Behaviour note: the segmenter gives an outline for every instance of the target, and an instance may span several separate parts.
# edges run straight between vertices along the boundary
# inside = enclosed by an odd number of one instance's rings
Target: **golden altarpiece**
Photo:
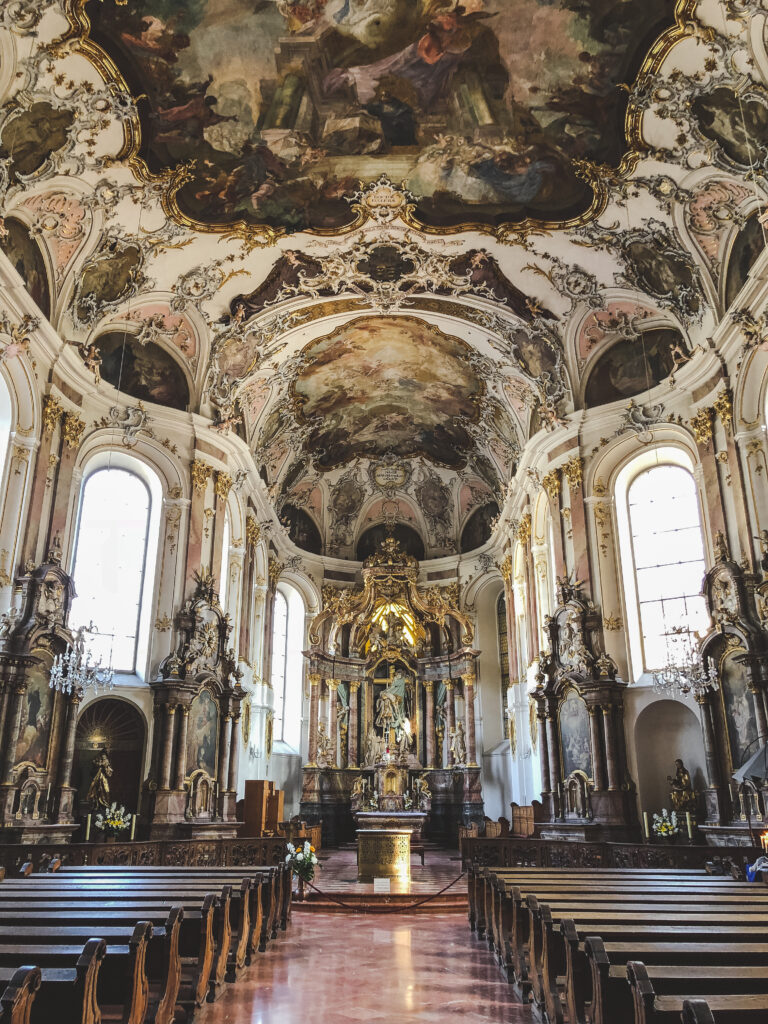
[[[18,605],[0,618],[0,824],[4,841],[31,843],[68,841],[79,826],[73,815],[76,790],[72,784],[76,725],[82,692],[75,688],[70,693],[52,689],[49,680],[54,657],[65,652],[75,639],[67,625],[71,604],[75,594],[72,578],[61,568],[59,550],[53,550],[42,565],[29,567],[16,581]]]
[[[242,823],[237,823],[235,810],[238,775],[241,702],[245,696],[235,653],[228,646],[232,625],[220,605],[213,576],[205,569],[195,575],[195,591],[175,618],[176,647],[161,664],[157,680],[151,683],[154,696],[154,718],[152,767],[142,795],[142,814],[150,823],[150,837],[157,838],[185,835],[190,838],[225,838],[234,836]]]
[[[409,814],[422,819],[427,836],[455,837],[457,826],[483,820],[483,804],[475,736],[476,651],[471,647],[475,634],[470,620],[459,610],[457,588],[419,587],[419,562],[403,552],[391,537],[362,566],[362,589],[324,588],[323,607],[310,626],[309,673],[310,714],[308,763],[303,768],[302,819],[323,823],[325,841],[332,845],[353,837],[356,819],[361,812]]]

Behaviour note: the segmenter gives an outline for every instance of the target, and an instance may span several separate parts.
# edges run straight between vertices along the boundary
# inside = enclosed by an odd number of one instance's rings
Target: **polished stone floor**
[[[329,915],[319,913],[308,915],[294,914],[289,928],[246,972],[236,984],[229,986],[217,1003],[205,1007],[196,1019],[202,1024],[380,1024],[445,1024],[446,1020],[460,1020],[472,1024],[526,1024],[533,1020],[531,1009],[516,1002],[512,990],[492,964],[486,947],[472,938],[464,915]]]

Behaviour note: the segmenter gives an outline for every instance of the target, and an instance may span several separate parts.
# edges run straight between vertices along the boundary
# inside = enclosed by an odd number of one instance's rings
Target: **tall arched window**
[[[134,460],[122,456],[119,463],[96,469],[86,477],[82,488],[73,566],[73,575],[77,596],[72,605],[71,623],[75,627],[93,622],[98,632],[90,637],[88,643],[93,655],[112,665],[116,672],[143,676],[146,661],[159,523],[160,487],[157,478]]]
[[[273,733],[275,742],[282,743],[297,751],[300,745],[301,733],[301,701],[302,693],[304,630],[304,606],[302,598],[295,588],[281,583],[276,591],[272,630],[271,682],[274,694],[274,718]]]
[[[682,465],[658,462],[624,479],[626,494],[623,502],[616,498],[622,551],[626,553],[623,565],[630,642],[635,679],[645,672],[663,667],[674,653],[669,637],[673,629],[704,631],[708,622],[705,603],[700,593],[702,580],[706,568],[697,487],[692,473]]]

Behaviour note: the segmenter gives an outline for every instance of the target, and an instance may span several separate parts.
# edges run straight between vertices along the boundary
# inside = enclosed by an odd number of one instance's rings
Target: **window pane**
[[[275,738],[282,740],[284,731],[284,715],[286,680],[287,633],[288,625],[288,607],[286,599],[278,590],[275,596],[272,637],[271,683],[273,688],[275,705],[274,712],[273,734]]]
[[[89,637],[87,644],[96,660],[100,657],[104,664],[112,664],[116,671],[131,672],[135,670],[137,634],[145,566],[150,506],[149,492],[141,479],[134,474],[121,469],[100,470],[88,478],[84,487],[78,532],[73,576],[77,595],[73,603],[71,621],[75,627],[93,623],[99,632]]]
[[[660,465],[639,475],[629,489],[628,502],[644,655],[644,669],[661,668],[672,652],[667,634],[674,628],[701,630],[706,627],[707,617],[700,591],[705,568],[697,492],[693,476],[680,466]]]

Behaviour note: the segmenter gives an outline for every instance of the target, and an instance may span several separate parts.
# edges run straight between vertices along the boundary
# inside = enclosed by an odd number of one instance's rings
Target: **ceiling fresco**
[[[292,387],[300,421],[310,425],[307,450],[318,468],[327,469],[358,457],[423,455],[441,465],[456,468],[464,464],[473,442],[467,428],[479,418],[479,405],[485,388],[469,362],[469,348],[457,338],[448,336],[414,317],[359,317],[303,351],[304,365]]]
[[[370,528],[415,530],[429,559],[481,546],[541,484],[529,466],[542,444],[562,451],[597,418],[621,432],[641,408],[664,412],[671,388],[701,378],[714,336],[766,245],[759,216],[768,204],[768,53],[761,0],[330,0],[26,0],[0,6],[0,246],[61,345],[59,364],[74,389],[123,421],[140,402],[165,407],[162,419],[183,421],[190,445],[167,456],[190,462],[197,443],[235,447],[246,471],[241,491],[286,543],[352,560]]]
[[[356,215],[344,198],[383,174],[402,182],[417,197],[414,220],[435,229],[476,223],[490,227],[528,220],[567,222],[597,208],[600,177],[584,163],[617,165],[640,140],[624,134],[629,86],[640,70],[653,66],[680,35],[674,0],[548,0],[463,0],[214,0],[73,0],[72,19],[96,59],[124,81],[140,102],[139,155],[153,174],[179,169],[175,202],[180,217],[188,222],[223,227],[240,221],[284,232],[343,229]],[[679,3],[679,18],[687,16],[691,3]]]

